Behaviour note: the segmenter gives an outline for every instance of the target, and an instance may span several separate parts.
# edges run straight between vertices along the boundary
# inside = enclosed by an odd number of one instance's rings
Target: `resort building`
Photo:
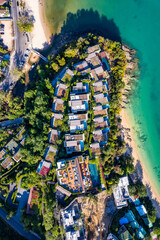
[[[98,93],[100,94],[95,94],[94,97],[95,102],[98,104],[99,103],[103,105],[103,104],[107,104],[108,102],[108,97],[107,93]]]
[[[95,53],[99,53],[101,50],[99,45],[98,44],[91,47],[88,48],[87,51],[88,54]]]
[[[79,100],[75,100],[73,101],[69,101],[69,105],[71,108],[72,113],[77,113],[83,111],[87,111],[88,109],[88,101]]]
[[[11,158],[15,160],[13,161],[19,162],[21,159],[20,151],[19,151]]]
[[[102,93],[107,91],[108,89],[108,85],[107,81],[98,81],[94,83],[93,84],[94,93]]]
[[[7,154],[7,151],[4,149],[3,148],[0,152],[0,160],[3,160]]]
[[[37,171],[39,174],[40,175],[44,177],[46,177],[51,167],[51,163],[47,161],[43,160],[42,160],[39,165],[37,169]]]
[[[61,83],[57,84],[55,91],[55,96],[62,98],[62,97],[66,97],[67,89],[68,87],[64,84]]]
[[[106,145],[107,141],[107,131],[105,131],[106,129],[102,130],[97,130],[93,131],[93,138],[95,142],[104,142]]]
[[[39,191],[38,191],[36,186],[35,186],[31,188],[30,191],[27,204],[27,208],[26,213],[29,214],[34,214],[33,207],[38,205]]]
[[[69,121],[74,120],[83,120],[87,121],[88,119],[88,113],[82,114],[74,114],[72,113],[68,115],[69,117]]]
[[[97,116],[101,116],[108,115],[107,107],[106,109],[105,106],[100,105],[98,106],[93,107],[94,114],[95,118]]]
[[[97,117],[93,119],[94,124],[95,128],[106,128],[108,126],[108,122],[107,119],[108,121],[107,117]]]
[[[71,154],[75,152],[79,152],[84,151],[84,143],[85,137],[84,139],[84,134],[70,135],[66,134],[65,137],[64,146],[66,149],[67,154]],[[67,139],[69,140],[66,140]]]
[[[108,78],[108,74],[104,71],[102,66],[101,66],[99,67],[98,67],[94,69],[92,69],[90,74],[93,80],[94,79],[96,81],[102,80]]]
[[[62,220],[63,226],[66,232],[65,235],[65,239],[68,240],[85,240],[84,228],[83,223],[81,217],[81,212],[79,208],[79,205],[77,201],[76,201],[70,205],[69,206],[69,207],[62,210],[61,213]]]
[[[101,154],[101,150],[100,145],[99,143],[93,143],[90,145],[91,151],[91,153],[94,155],[100,155]]]
[[[88,101],[89,99],[89,95],[91,94],[87,93],[89,94],[83,94],[77,95],[73,93],[71,94],[70,95],[70,99],[71,101],[78,100]]]
[[[72,79],[74,75],[73,71],[72,71],[69,69],[65,67],[64,68],[57,76],[52,82],[52,86],[56,86],[58,81],[60,81],[64,82],[64,83],[68,81],[68,82],[72,80],[70,79]]]
[[[59,184],[65,188],[72,192],[84,192],[87,190],[92,188],[92,181],[90,175],[89,162],[89,158],[88,156],[84,157],[82,156],[78,156],[73,158],[65,160],[59,160],[57,163],[57,176]]]
[[[57,98],[53,100],[52,111],[55,112],[59,112],[63,113],[64,111],[64,101],[61,99],[60,99]]]
[[[81,73],[82,75],[86,75],[85,74],[90,72],[91,70],[91,69],[86,61],[84,61],[79,63],[78,63],[74,65],[74,67],[76,71]]]
[[[19,150],[19,146],[17,142],[13,139],[12,140],[11,139],[5,147],[6,148],[12,153],[10,154],[14,154]]]
[[[73,133],[74,133],[78,130],[83,131],[87,129],[87,122],[84,120],[69,120],[68,123],[70,127],[70,132]]]
[[[115,202],[117,209],[119,209],[125,206],[127,206],[127,199],[129,199],[129,192],[128,188],[129,184],[128,180],[128,176],[126,176],[121,178],[120,179],[118,185],[113,188],[113,193]]]
[[[13,163],[12,159],[8,156],[1,164],[1,166],[5,169],[7,169],[11,167]]]
[[[45,160],[49,161],[54,162],[54,158],[58,151],[56,146],[48,146],[45,152],[44,156]]]
[[[49,135],[49,143],[54,144],[56,144],[56,142],[58,139],[60,135],[60,131],[59,131],[55,129],[51,129]]]
[[[74,94],[89,93],[89,84],[87,83],[82,82],[78,82],[78,84],[76,81],[76,86],[75,84],[72,88],[71,94],[74,93]]]
[[[57,126],[61,126],[63,121],[63,115],[58,113],[52,113],[51,120],[51,127],[55,127],[56,129]]]
[[[97,67],[101,65],[101,62],[99,58],[96,54],[97,53],[93,53],[89,54],[87,58],[85,60],[88,62],[92,69]]]

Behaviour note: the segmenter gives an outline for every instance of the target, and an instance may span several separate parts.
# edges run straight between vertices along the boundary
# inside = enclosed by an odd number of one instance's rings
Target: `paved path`
[[[0,123],[0,127],[7,127],[13,125],[18,125],[22,123],[23,121],[23,116],[22,118],[18,118],[13,120],[8,120],[1,122]]]

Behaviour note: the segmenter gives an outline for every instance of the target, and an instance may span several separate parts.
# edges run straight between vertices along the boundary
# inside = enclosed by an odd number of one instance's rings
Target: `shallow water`
[[[94,8],[92,10],[98,10],[97,14],[106,16],[109,20],[112,19],[118,28],[123,42],[128,44],[137,50],[137,54],[140,61],[141,77],[140,75],[139,84],[132,99],[131,113],[134,115],[134,126],[139,142],[139,146],[144,157],[143,160],[148,170],[148,174],[158,189],[160,181],[160,113],[159,109],[160,105],[160,68],[159,64],[160,46],[160,1],[156,0],[76,0],[46,0],[46,14],[51,28],[53,32],[60,31],[63,22],[69,12],[77,13],[77,10]],[[74,19],[68,23],[74,27],[83,27],[91,22],[90,18],[88,22],[86,18],[82,25],[78,25],[78,21]],[[107,22],[102,20],[102,21],[98,23],[104,26]],[[84,11],[79,11],[77,17]],[[114,32],[118,30],[113,27]],[[93,24],[96,18],[95,19],[93,15]],[[160,194],[160,188],[159,190],[159,196]],[[83,17],[82,13],[81,20]]]

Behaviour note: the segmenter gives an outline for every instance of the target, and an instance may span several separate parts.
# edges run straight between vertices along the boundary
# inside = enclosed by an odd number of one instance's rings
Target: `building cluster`
[[[66,240],[84,240],[85,238],[85,233],[83,221],[81,215],[81,213],[78,202],[77,201],[73,201],[75,202],[70,205],[70,206],[66,208],[61,211],[61,217],[63,226],[66,232],[65,234],[66,238]]]
[[[15,140],[13,138],[1,149],[0,153],[0,157],[1,165],[5,170],[10,168],[14,163],[14,162],[18,163],[21,160],[20,149],[21,146],[24,146],[24,139],[25,141],[24,132],[24,128],[22,128],[20,132],[16,135]]]

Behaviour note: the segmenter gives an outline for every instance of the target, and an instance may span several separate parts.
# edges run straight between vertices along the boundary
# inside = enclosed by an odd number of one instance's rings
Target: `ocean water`
[[[69,21],[70,26],[75,27],[79,24],[79,19],[76,23],[75,18],[77,17],[83,21],[83,25],[79,26],[83,28],[85,20],[86,25],[91,22],[95,23],[96,17],[90,16],[89,22],[84,15],[84,10],[92,8],[92,9],[97,11],[98,16],[106,16],[109,20],[113,19],[112,23],[114,22],[117,27],[113,25],[113,28],[109,25],[117,34],[119,28],[119,34],[123,42],[136,49],[137,51],[137,55],[140,61],[140,68],[141,72],[137,87],[131,100],[131,104],[127,106],[132,119],[132,126],[135,130],[139,148],[142,154],[144,163],[148,172],[148,175],[156,187],[160,197],[160,190],[159,186],[160,180],[160,57],[160,0],[54,0],[46,0],[46,14],[48,21],[53,33],[60,31],[64,21],[67,17],[67,13],[75,13],[74,18]],[[107,23],[104,18],[99,24],[108,27]]]

